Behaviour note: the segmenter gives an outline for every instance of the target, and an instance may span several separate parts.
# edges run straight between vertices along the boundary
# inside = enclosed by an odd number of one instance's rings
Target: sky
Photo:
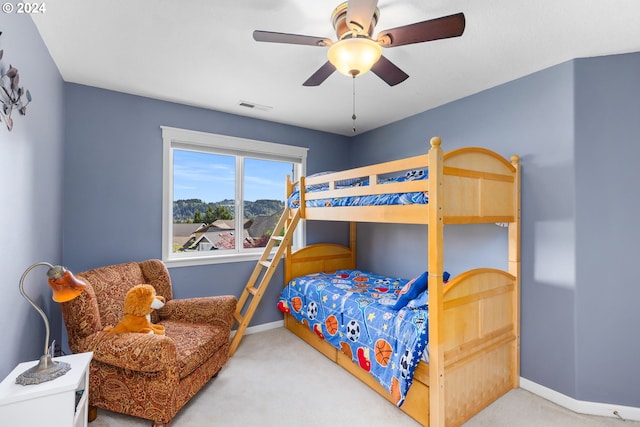
[[[206,202],[216,202],[222,200],[235,198],[235,157],[175,149],[174,154],[174,200],[198,198]],[[244,200],[253,201],[259,199],[285,200],[285,177],[292,174],[292,164],[288,163],[245,158],[245,177]]]

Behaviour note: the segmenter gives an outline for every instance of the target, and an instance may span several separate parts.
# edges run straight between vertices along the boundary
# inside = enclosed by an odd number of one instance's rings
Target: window
[[[163,260],[170,265],[189,265],[209,263],[256,260],[260,257],[285,207],[285,179],[288,174],[295,180],[305,172],[307,148],[298,147],[166,127],[162,127],[163,141]],[[294,246],[302,246],[304,235],[303,227],[299,226],[294,235]]]

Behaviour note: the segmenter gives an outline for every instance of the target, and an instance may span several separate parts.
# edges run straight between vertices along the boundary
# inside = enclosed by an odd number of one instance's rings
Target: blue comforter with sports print
[[[293,279],[284,289],[278,302],[278,308],[283,312],[290,314],[324,340],[343,352],[362,368],[370,373],[391,395],[398,407],[403,403],[407,392],[413,380],[414,371],[426,348],[428,339],[428,321],[426,275],[420,276],[424,281],[424,288],[412,294],[411,287],[419,278],[410,280],[383,276],[357,270],[341,270],[331,273],[317,273]]]

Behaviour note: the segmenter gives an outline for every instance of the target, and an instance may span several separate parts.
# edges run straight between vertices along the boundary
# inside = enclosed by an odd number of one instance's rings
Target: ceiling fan
[[[465,28],[465,18],[463,12],[381,31],[375,40],[371,37],[379,18],[378,0],[349,0],[336,7],[332,14],[332,21],[338,40],[334,42],[328,38],[257,30],[253,31],[253,37],[256,41],[328,47],[328,61],[304,82],[303,86],[317,86],[324,82],[336,69],[346,75],[354,77],[361,75],[370,70],[391,86],[401,83],[409,77],[406,73],[382,55],[382,47],[387,48],[461,36]]]

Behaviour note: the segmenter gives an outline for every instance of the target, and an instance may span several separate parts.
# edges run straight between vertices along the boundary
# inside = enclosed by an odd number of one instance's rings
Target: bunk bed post
[[[516,278],[515,283],[515,289],[513,301],[513,311],[515,330],[516,339],[513,345],[512,355],[513,359],[512,366],[513,388],[519,387],[520,371],[520,292],[521,270],[521,202],[520,198],[521,180],[521,170],[518,156],[514,154],[511,158],[511,162],[515,170],[514,188],[513,191],[514,209],[515,209],[513,222],[509,223],[508,234],[508,271]]]
[[[301,218],[305,218],[306,216],[306,202],[305,195],[306,191],[305,182],[305,178],[303,175],[299,180],[299,209],[301,214]]]
[[[285,252],[284,263],[284,277],[285,279],[284,284],[288,283],[288,281],[291,276],[291,263],[292,245],[288,245],[288,246]],[[291,176],[287,174],[286,177],[285,190],[286,188],[285,200],[285,205],[288,204],[288,198],[292,193],[294,189],[294,185],[291,180]],[[288,219],[286,226],[288,230],[290,223],[290,219]],[[286,211],[286,205],[285,206]]]
[[[353,269],[357,268],[356,267],[356,245],[357,233],[356,235],[357,227],[357,223],[352,220],[349,224],[349,246],[351,253],[351,264]]]
[[[428,190],[429,194],[428,215],[428,258],[429,320],[429,349],[430,427],[445,427],[444,351],[441,341],[443,337],[443,264],[444,232],[443,209],[443,195],[441,191],[443,183],[443,156],[440,137],[433,137],[430,142],[431,146],[428,161],[429,173]]]
[[[293,190],[293,184],[291,180],[291,176],[288,174],[286,175],[285,190],[285,202],[291,194]]]

